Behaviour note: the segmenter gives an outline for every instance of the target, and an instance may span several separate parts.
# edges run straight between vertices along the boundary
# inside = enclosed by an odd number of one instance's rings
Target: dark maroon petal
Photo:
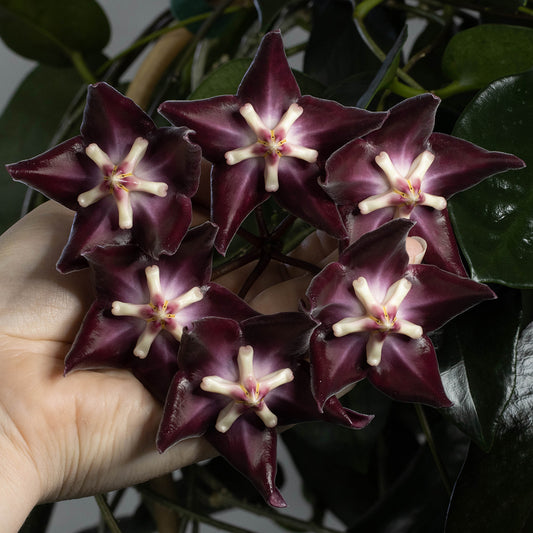
[[[370,143],[363,139],[355,139],[333,153],[326,163],[326,176],[320,184],[325,191],[336,203],[356,207],[359,202],[371,196],[385,192],[389,189],[389,185],[381,170],[375,163],[375,158],[380,152],[380,147]]]
[[[318,183],[319,170],[316,164],[310,164],[294,158],[281,159],[280,166],[280,188],[274,195],[278,203],[295,215],[320,229],[337,238],[342,238],[346,237],[346,231],[335,203],[327,196]]]
[[[412,161],[427,148],[427,140],[434,128],[435,115],[440,99],[432,94],[427,93],[404,100],[392,108],[388,117],[382,127],[366,136],[368,142],[378,147],[380,151],[386,151],[394,162]]]
[[[73,210],[79,209],[77,198],[80,193],[93,187],[99,179],[98,168],[86,157],[81,137],[79,136],[66,141],[46,152],[36,157],[6,166],[7,170],[15,181],[23,182],[50,198]]]
[[[431,341],[425,336],[415,340],[399,335],[388,335],[382,350],[382,358],[380,364],[376,367],[369,367],[368,374],[368,379],[379,389],[395,400],[424,403],[436,407],[450,407],[452,404],[445,393],[440,376],[435,352]]]
[[[163,255],[158,259],[161,270],[161,283],[170,293],[181,294],[192,287],[204,285],[211,279],[211,265],[214,243],[217,231],[217,227],[208,221],[200,225],[190,229],[186,234],[176,253],[171,255]]]
[[[354,243],[366,234],[373,231],[394,219],[395,207],[388,207],[386,208],[380,209],[364,215],[360,214],[357,209],[344,217],[345,224],[349,238],[349,243]]]
[[[361,276],[366,278],[376,297],[381,293],[383,297],[390,286],[404,275],[409,260],[405,245],[405,240],[413,225],[411,221],[404,219],[395,219],[373,231],[364,235],[357,241],[344,250],[339,258],[339,262],[345,265],[347,269],[353,272],[353,277],[352,281]]]
[[[238,374],[236,362],[238,351],[242,344],[240,328],[238,322],[227,318],[209,317],[195,322],[184,333],[181,342],[178,357],[178,365],[189,377],[193,381],[199,383],[204,376],[216,375],[232,381],[238,380]],[[217,397],[211,393],[210,397]]]
[[[289,66],[285,55],[281,33],[277,31],[271,31],[264,36],[259,47],[255,58],[240,84],[237,95],[243,103],[251,103],[260,116],[274,117],[278,120],[288,107],[300,97],[300,90]]]
[[[303,113],[291,129],[291,134],[305,138],[306,145],[312,147],[320,152],[320,157],[323,161],[336,150],[352,139],[365,135],[381,126],[389,114],[372,112],[353,107],[346,107],[332,101],[303,95],[297,102],[304,109]]]
[[[190,101],[167,101],[162,103],[159,108],[159,113],[176,126],[185,126],[193,130],[190,136],[192,141],[201,144],[203,156],[213,163],[225,163],[224,155],[226,151],[255,141],[256,139],[239,112],[240,108],[244,103],[234,96],[218,96],[206,100]]]
[[[446,209],[440,211],[422,206],[418,206],[412,211],[411,218],[416,224],[410,232],[410,236],[418,236],[424,239],[427,243],[427,249],[424,258],[424,263],[431,264],[460,276],[468,276],[463,265],[453,230],[449,219],[449,215]]]
[[[109,316],[106,306],[96,301],[91,307],[84,319],[81,327],[73,344],[66,357],[65,364],[65,373],[80,369],[113,368],[129,368],[128,361],[133,355],[133,351],[137,338],[144,328],[142,321],[123,320]]]
[[[222,434],[215,429],[210,429],[204,437],[227,459],[230,464],[248,478],[262,495],[267,503],[274,507],[285,507],[286,504],[275,484],[277,465],[277,434],[275,429],[267,429],[254,413],[249,412],[241,416],[226,433]]]
[[[156,127],[148,115],[130,99],[126,97],[104,82],[89,86],[81,131],[82,136],[87,144],[95,142],[113,160],[120,161],[125,157],[134,141],[138,137],[146,137]]]
[[[361,414],[343,407],[336,397],[331,397],[326,401],[323,412],[319,409],[311,391],[310,367],[307,361],[301,361],[297,367],[293,369],[294,379],[291,383],[277,388],[268,395],[268,407],[278,416],[278,425],[282,426],[297,423],[304,421],[323,420],[355,429],[359,429],[366,426],[372,420],[372,416]]]
[[[196,192],[198,187],[201,168],[202,149],[197,144],[193,144],[188,138],[192,133],[188,128],[156,128],[147,138],[149,144],[146,153],[136,168],[136,173],[139,177],[154,181],[163,181],[169,185],[169,190],[173,190],[185,196],[192,197]]]
[[[313,317],[322,322],[330,325],[347,316],[362,314],[363,309],[356,299],[354,295],[352,284],[353,280],[345,266],[335,262],[326,266],[319,275],[315,276],[310,283],[306,293],[309,303],[309,310]]]
[[[243,343],[251,345],[254,350],[254,369],[259,380],[265,375],[282,368],[291,368],[297,365],[302,358],[307,355],[311,333],[316,324],[313,320],[303,313],[295,312],[287,312],[270,315],[261,315],[247,319],[241,325],[243,333]]]
[[[221,165],[214,166],[211,173],[211,195],[215,200],[211,207],[211,218],[219,227],[216,243],[216,248],[220,253],[224,253],[240,225],[251,211],[271,195],[265,191],[262,175],[258,171],[258,167],[264,165],[263,161],[256,158],[243,161],[233,166]]]
[[[469,279],[444,271],[432,265],[410,265],[407,279],[411,281],[412,285],[408,295],[400,307],[401,317],[421,326],[426,334],[441,327],[455,316],[465,311],[476,304],[496,297],[492,290],[487,286]]]
[[[201,392],[197,394],[198,382],[191,382],[184,372],[178,371],[169,389],[160,426],[157,437],[157,447],[160,452],[164,452],[168,448],[182,440],[189,438],[203,435],[215,422],[219,412],[224,407],[224,402]]]
[[[471,143],[445,134],[433,133],[429,139],[429,148],[435,155],[435,159],[428,171],[423,183],[423,190],[429,193],[445,197],[449,197],[459,191],[465,190],[488,177],[505,170],[522,168],[526,165],[522,160],[513,155],[500,152],[490,152]]]
[[[108,203],[114,202],[111,198],[103,198],[100,202],[79,211],[75,215],[69,239],[57,264],[58,271],[65,273],[87,267],[87,261],[81,256],[92,251],[98,246],[131,244],[132,240],[131,231],[118,229],[118,215],[115,210],[109,212],[106,208]]]
[[[368,367],[366,363],[366,345],[368,338],[368,334],[352,334],[337,338],[333,336],[330,326],[321,326],[316,329],[311,338],[310,346],[311,352],[311,374],[313,394],[319,407],[323,409],[327,400],[348,385],[358,382],[366,376]]]
[[[155,258],[163,254],[171,254],[175,253],[190,224],[192,217],[192,207],[190,198],[182,194],[169,192],[164,199],[154,195],[137,194],[135,199],[132,198],[134,224],[131,230],[134,241],[148,254]]]
[[[193,321],[209,317],[217,317],[230,318],[238,322],[259,314],[245,303],[245,301],[226,288],[214,283],[210,283],[201,287],[204,292],[203,299],[183,309],[179,314],[180,322],[184,322],[190,326]]]

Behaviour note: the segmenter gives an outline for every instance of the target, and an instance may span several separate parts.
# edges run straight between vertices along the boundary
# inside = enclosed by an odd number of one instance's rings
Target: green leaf
[[[43,66],[38,66],[25,78],[8,104],[0,119],[0,195],[2,202],[0,212],[0,232],[6,229],[19,218],[26,187],[22,184],[13,182],[4,168],[4,164],[11,163],[37,155],[47,149],[55,133],[68,106],[81,86],[77,73],[72,69],[66,69]]]
[[[463,431],[483,449],[488,450],[492,444],[496,427],[496,422],[510,396],[515,376],[514,356],[521,320],[521,291],[499,287],[497,291],[498,299],[485,302],[456,318],[434,337],[440,364],[443,369],[441,376],[447,395],[454,404],[451,408],[445,410],[446,415]]]
[[[57,66],[70,65],[70,52],[87,53],[100,51],[109,43],[110,29],[106,15],[95,0],[0,0],[0,36],[8,47],[20,55],[47,64]]]
[[[499,24],[485,24],[468,29],[457,34],[449,41],[442,59],[442,67],[445,74],[464,90],[483,88],[497,79],[523,72],[533,67],[533,29],[524,27]]]
[[[521,75],[504,79],[494,83],[474,99],[457,122],[453,134],[488,149],[512,153],[523,159],[528,166],[524,169],[499,174],[456,196],[450,202],[450,211],[457,238],[470,266],[472,275],[476,280],[498,283],[518,288],[533,288],[533,139],[531,126],[533,122],[533,71]]]
[[[516,351],[516,379],[512,396],[498,423],[494,444],[488,455],[476,447],[472,446],[460,477],[455,488],[449,512],[446,533],[502,533],[528,533],[528,520],[533,508],[533,418],[533,322],[524,331]]]
[[[379,501],[369,509],[363,518],[348,529],[346,533],[442,533],[449,499],[427,444],[421,447],[413,459],[405,465],[405,469]],[[467,452],[468,440],[457,428],[440,420],[432,429],[440,456],[449,475],[454,479],[458,474]]]
[[[225,63],[206,77],[189,97],[190,100],[204,99],[219,95],[234,94],[236,93],[239,85],[251,62],[251,59],[245,58],[233,60]]]

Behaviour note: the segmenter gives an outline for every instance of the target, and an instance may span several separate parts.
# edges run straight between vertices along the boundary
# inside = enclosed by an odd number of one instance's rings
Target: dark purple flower
[[[73,138],[34,158],[6,166],[14,179],[25,183],[76,212],[71,235],[58,263],[58,270],[66,272],[85,267],[86,263],[82,255],[100,245],[136,243],[147,253],[155,257],[163,253],[174,254],[190,224],[192,211],[190,198],[197,190],[200,171],[201,149],[188,140],[190,131],[185,128],[157,128],[148,116],[133,102],[104,82],[89,86],[80,137]]]
[[[204,157],[213,163],[211,178],[212,198],[212,219],[220,228],[216,244],[219,251],[224,252],[240,224],[251,210],[264,201],[272,194],[281,205],[299,217],[339,238],[345,237],[345,230],[335,205],[319,186],[317,180],[322,164],[332,152],[348,141],[380,126],[386,115],[342,106],[334,102],[302,95],[286,59],[280,32],[270,32],[263,39],[258,51],[235,96],[220,96],[200,101],[169,101],[161,104],[159,111],[174,124],[188,126],[196,132],[190,137],[202,147]]]
[[[179,370],[169,391],[158,438],[158,448],[163,451],[181,440],[202,435],[236,468],[249,478],[270,505],[282,508],[286,504],[275,485],[277,427],[312,420],[325,420],[354,428],[365,427],[372,417],[344,409],[336,397],[327,400],[321,414],[311,393],[309,367],[307,359],[309,337],[315,323],[302,313],[282,313],[249,318],[241,323],[225,318],[208,318],[197,322],[184,334],[178,358]]]
[[[407,218],[417,222],[411,234],[424,238],[428,244],[425,261],[460,275],[466,275],[450,223],[446,207],[448,198],[457,192],[468,188],[496,173],[525,166],[522,160],[512,155],[499,152],[489,152],[466,141],[444,134],[432,133],[439,99],[430,93],[405,100],[391,109],[390,114],[381,128],[360,139],[354,140],[335,152],[327,162],[323,189],[349,214],[346,221],[352,243],[362,235],[395,218]]]
[[[172,379],[177,370],[177,354],[183,330],[195,320],[208,316],[228,316],[240,320],[257,314],[243,301],[228,290],[214,283],[209,283],[211,272],[211,258],[216,229],[210,222],[189,230],[175,255],[162,255],[158,261],[142,253],[134,245],[98,247],[87,256],[95,281],[96,299],[87,314],[65,363],[66,374],[74,369],[111,367],[130,368],[153,395],[163,402]]]
[[[362,237],[343,252],[338,261],[330,264],[312,280],[307,293],[310,315],[322,324],[315,331],[311,340],[312,381],[315,395],[319,406],[348,385],[367,377],[376,387],[396,400],[420,402],[439,407],[449,406],[450,402],[443,389],[434,348],[427,334],[439,328],[456,315],[484,300],[493,298],[494,294],[487,286],[442,270],[432,265],[409,264],[405,241],[413,223],[403,218],[388,223]]]

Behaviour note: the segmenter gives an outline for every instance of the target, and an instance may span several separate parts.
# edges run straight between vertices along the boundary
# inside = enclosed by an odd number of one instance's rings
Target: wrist
[[[41,498],[40,489],[40,480],[30,458],[26,456],[9,440],[5,434],[0,433],[0,512],[2,519],[2,531],[9,533],[17,533],[28,515]]]

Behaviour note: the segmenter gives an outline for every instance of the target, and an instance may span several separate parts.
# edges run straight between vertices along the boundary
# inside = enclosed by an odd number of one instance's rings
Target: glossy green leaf
[[[231,94],[235,94],[243,77],[251,63],[251,59],[245,58],[233,60],[225,63],[206,77],[189,97],[192,100],[208,98],[219,95]]]
[[[348,529],[346,533],[442,533],[445,521],[449,498],[439,474],[428,446],[421,447],[413,459],[405,467],[405,471],[393,482],[391,487],[376,504],[371,507],[362,519]],[[439,455],[451,479],[455,479],[464,461],[468,447],[468,440],[457,428],[446,424],[441,420],[439,424],[434,424],[432,432],[437,444]]]
[[[47,64],[58,66],[70,64],[69,56],[72,51],[85,53],[101,51],[108,43],[110,35],[110,28],[106,15],[95,0],[0,0],[0,35],[6,45],[22,56]]]
[[[19,218],[26,187],[22,184],[13,182],[4,168],[5,164],[32,157],[44,151],[48,148],[68,106],[76,94],[82,87],[76,72],[72,69],[57,68],[45,66],[37,66],[24,80],[8,104],[0,119],[0,197],[2,201],[2,208],[0,212],[0,231],[4,230]]]
[[[457,123],[453,134],[490,150],[495,150],[512,153],[523,159],[528,166],[523,169],[499,174],[454,197],[450,203],[450,210],[457,238],[470,266],[473,277],[481,281],[498,283],[519,288],[533,288],[533,138],[531,126],[533,122],[533,71],[521,75],[497,81],[476,97],[466,109]]]
[[[445,410],[446,415],[473,440],[486,451],[491,446],[496,428],[496,422],[510,396],[515,377],[514,354],[520,326],[521,312],[521,291],[505,288],[497,288],[498,299],[485,302],[458,317],[437,334],[434,338],[442,371],[441,376],[447,395],[454,404],[451,408]]]
[[[485,24],[468,29],[457,34],[449,41],[442,59],[442,68],[447,77],[465,89],[478,89],[483,88],[497,79],[523,72],[533,67],[533,29],[524,27],[499,24]]]
[[[533,322],[524,331],[516,350],[516,379],[512,396],[498,423],[494,444],[488,455],[476,447],[472,446],[460,477],[456,485],[450,507],[446,533],[464,533],[466,523],[468,526],[467,531],[473,533],[526,533],[531,530],[527,529],[533,507],[533,417]]]

